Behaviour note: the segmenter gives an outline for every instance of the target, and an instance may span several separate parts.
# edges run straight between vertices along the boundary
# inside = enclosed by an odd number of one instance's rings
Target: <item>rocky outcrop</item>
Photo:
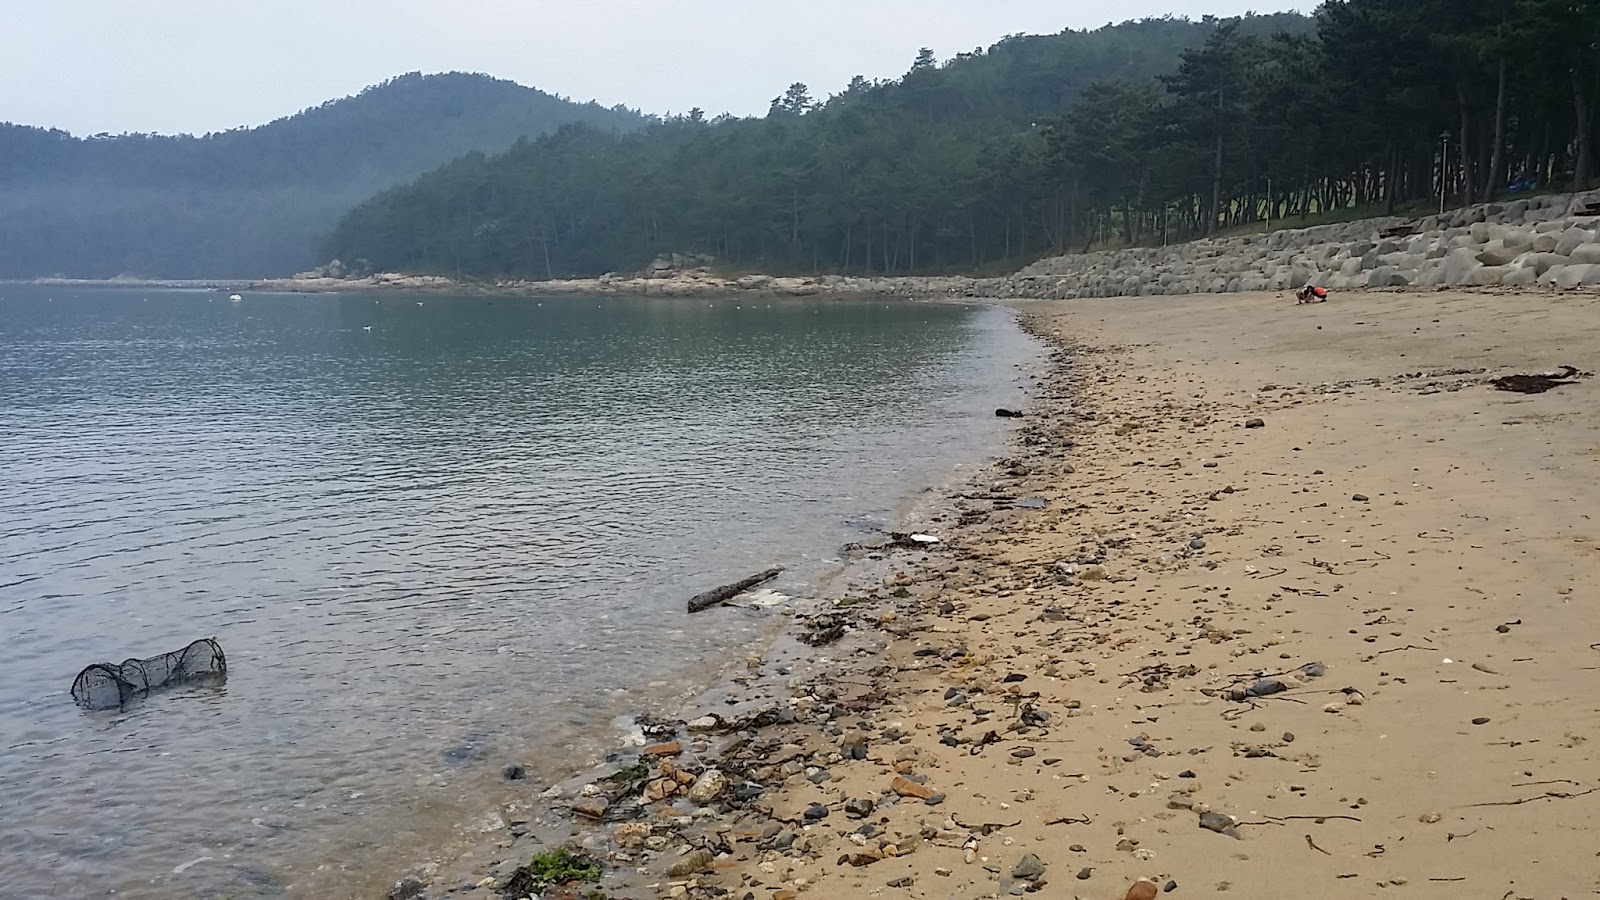
[[[1579,214],[1597,195],[1559,195],[1470,207],[1414,221],[1386,218],[1197,242],[1163,248],[1140,248],[1058,257],[1041,261],[1002,281],[995,293],[1001,297],[1056,298],[1163,295],[1297,289],[1307,284],[1339,289],[1373,289],[1407,287],[1548,285],[1561,288],[1600,285],[1600,217]]]
[[[1550,196],[1470,207],[1412,221],[1393,217],[1201,241],[1160,248],[1135,248],[1046,258],[1008,277],[985,279],[956,276],[861,277],[842,275],[791,277],[759,275],[724,277],[704,268],[709,258],[679,254],[663,255],[641,273],[575,280],[462,283],[438,276],[365,273],[336,261],[290,279],[255,283],[251,289],[314,292],[384,289],[513,295],[631,295],[668,297],[866,295],[932,298],[1070,299],[1092,297],[1171,295],[1297,289],[1308,284],[1335,289],[1384,289],[1458,286],[1575,288],[1600,285],[1600,216],[1586,214],[1600,194]]]

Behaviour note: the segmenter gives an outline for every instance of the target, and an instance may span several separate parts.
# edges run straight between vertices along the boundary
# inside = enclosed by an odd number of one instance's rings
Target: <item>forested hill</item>
[[[1600,4],[1590,0],[1327,0],[1312,18],[1289,14],[1226,20],[1146,20],[1091,31],[1016,38],[941,63],[925,52],[902,78],[881,84],[859,80],[820,104],[801,83],[777,99],[764,119],[708,121],[696,111],[622,136],[572,127],[493,156],[470,155],[361,205],[340,221],[329,255],[365,257],[383,268],[467,276],[561,277],[639,268],[659,253],[711,254],[733,267],[782,272],[904,273],[996,269],[1101,241],[1154,242],[1186,239],[1223,228],[1365,204],[1456,204],[1538,186],[1588,182],[1600,83]]]
[[[510,82],[472,74],[424,75],[413,73],[258,127],[193,137],[137,134],[78,138],[64,132],[0,122],[0,277],[44,276],[249,277],[293,272],[315,263],[335,221],[356,202],[471,151],[502,151],[524,135],[541,135],[573,122],[600,129],[636,128],[645,118],[631,111],[576,103]]]

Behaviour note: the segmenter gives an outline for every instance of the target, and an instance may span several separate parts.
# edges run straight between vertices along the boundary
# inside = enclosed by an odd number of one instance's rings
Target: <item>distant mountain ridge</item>
[[[508,81],[465,72],[431,75],[411,73],[266,124],[200,136],[136,134],[82,138],[57,130],[0,122],[0,277],[133,275],[160,278],[250,277],[288,273],[312,264],[329,229],[347,209],[364,198],[473,151],[499,152],[525,136],[538,136],[572,123],[625,131],[645,123],[646,117],[630,109],[581,104]]]

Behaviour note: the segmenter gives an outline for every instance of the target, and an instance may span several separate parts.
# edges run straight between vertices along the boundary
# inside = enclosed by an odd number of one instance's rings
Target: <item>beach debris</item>
[[[690,599],[687,604],[687,611],[692,614],[722,604],[751,589],[775,578],[784,571],[783,567],[775,567],[732,584],[725,585],[697,595]]]
[[[1574,366],[1564,365],[1558,370],[1529,374],[1514,374],[1491,379],[1488,383],[1497,390],[1527,394],[1539,394],[1560,386],[1578,383],[1574,379],[1590,377],[1592,373],[1582,372]]]
[[[183,649],[144,659],[129,659],[120,664],[106,662],[91,664],[78,673],[72,684],[71,695],[80,706],[94,710],[117,709],[136,699],[148,696],[151,692],[185,683],[208,681],[220,682],[227,676],[227,662],[221,647],[213,637],[193,641]]]

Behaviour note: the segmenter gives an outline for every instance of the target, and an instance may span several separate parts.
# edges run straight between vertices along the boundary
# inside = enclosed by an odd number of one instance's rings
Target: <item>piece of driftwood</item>
[[[1489,383],[1498,390],[1528,394],[1536,394],[1545,392],[1559,386],[1575,384],[1574,377],[1587,377],[1588,373],[1581,372],[1575,367],[1566,364],[1560,370],[1533,374],[1517,374],[1491,379]]]
[[[732,584],[722,586],[695,596],[687,602],[687,613],[696,613],[721,604],[759,585],[776,578],[783,571],[783,567],[775,567]]]

